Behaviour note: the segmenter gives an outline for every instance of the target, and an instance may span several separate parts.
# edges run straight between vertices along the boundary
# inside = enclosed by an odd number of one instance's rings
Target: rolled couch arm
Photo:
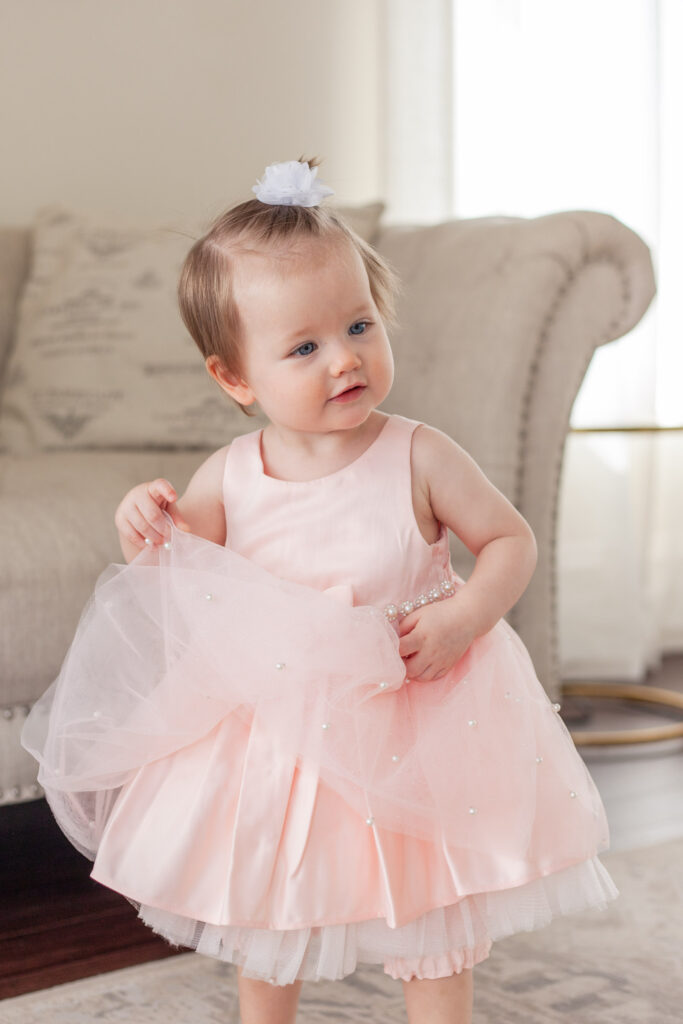
[[[657,290],[649,246],[634,232],[611,215],[590,211],[567,211],[534,218],[493,217],[448,222],[423,228],[395,226],[383,229],[376,245],[398,271],[404,286],[399,305],[400,328],[391,336],[396,358],[396,378],[386,407],[432,424],[459,442],[532,526],[538,545],[538,564],[526,591],[505,617],[519,633],[530,652],[539,678],[551,698],[557,699],[561,685],[557,647],[556,558],[557,509],[564,450],[572,407],[596,347],[623,336],[641,319]],[[476,559],[456,536],[450,537],[454,567],[467,579]]]

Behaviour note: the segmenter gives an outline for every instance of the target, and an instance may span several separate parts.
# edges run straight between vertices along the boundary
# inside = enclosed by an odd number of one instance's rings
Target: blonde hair
[[[243,344],[240,317],[234,295],[232,276],[232,257],[247,252],[274,252],[281,243],[310,238],[325,240],[346,239],[360,255],[367,273],[372,297],[386,328],[396,326],[395,305],[400,286],[398,277],[392,267],[334,211],[320,206],[309,207],[271,205],[252,199],[233,206],[214,220],[204,235],[193,244],[183,264],[178,285],[178,301],[183,321],[205,360],[216,355],[226,371],[244,379]],[[316,158],[302,159],[311,169],[321,162]],[[236,402],[247,416],[253,415],[249,408]]]

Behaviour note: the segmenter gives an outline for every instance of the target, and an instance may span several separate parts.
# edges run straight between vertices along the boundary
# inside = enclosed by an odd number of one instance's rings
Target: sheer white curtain
[[[683,348],[679,278],[683,271],[683,199],[683,148],[679,126],[683,117],[683,64],[678,60],[683,39],[682,0],[578,0],[550,3],[540,0],[384,0],[382,74],[387,133],[383,139],[389,221],[430,222],[444,218],[498,215],[533,216],[564,209],[593,209],[610,213],[638,232],[652,249],[659,286],[657,299],[635,331],[596,351],[572,412],[571,427],[640,425],[683,426]],[[683,651],[683,432],[572,433],[567,437],[558,528],[558,604],[561,671],[564,677],[640,680],[669,651]]]

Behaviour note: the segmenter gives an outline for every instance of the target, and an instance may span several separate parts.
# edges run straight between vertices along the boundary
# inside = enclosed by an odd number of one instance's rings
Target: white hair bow
[[[262,179],[257,179],[257,185],[253,186],[252,190],[260,201],[266,204],[309,207],[318,205],[325,196],[334,194],[334,190],[315,180],[318,168],[312,168],[306,163],[298,161],[288,161],[267,165]]]

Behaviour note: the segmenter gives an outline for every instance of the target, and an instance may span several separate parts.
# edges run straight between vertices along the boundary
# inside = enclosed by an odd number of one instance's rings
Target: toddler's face
[[[394,364],[388,337],[373,299],[363,261],[354,247],[343,239],[332,243],[313,240],[298,244],[295,252],[286,251],[281,256],[250,254],[239,258],[234,279],[234,293],[243,327],[245,380],[237,384],[216,375],[222,387],[244,405],[256,400],[270,421],[290,429],[317,432],[350,428],[362,424],[373,409],[382,402],[392,388]],[[365,385],[344,402],[333,400],[340,392],[354,384]]]

